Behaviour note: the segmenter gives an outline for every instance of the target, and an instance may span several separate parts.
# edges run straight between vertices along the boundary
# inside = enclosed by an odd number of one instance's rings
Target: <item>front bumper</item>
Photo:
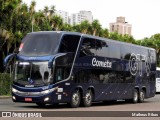
[[[35,97],[31,96],[26,96],[28,95],[24,96],[21,96],[16,94],[12,92],[12,99],[14,102],[18,102],[33,103],[39,103],[52,104],[56,103],[56,100],[54,96],[55,96],[53,92],[45,95],[39,96],[33,96]]]

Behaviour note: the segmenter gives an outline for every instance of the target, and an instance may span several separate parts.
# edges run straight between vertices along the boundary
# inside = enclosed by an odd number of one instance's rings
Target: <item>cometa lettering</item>
[[[112,68],[112,62],[107,61],[109,60],[105,61],[100,61],[95,58],[93,58],[92,61],[92,66],[101,67]]]

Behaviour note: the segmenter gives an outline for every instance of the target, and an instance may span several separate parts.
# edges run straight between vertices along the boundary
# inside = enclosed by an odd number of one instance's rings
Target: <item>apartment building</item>
[[[125,21],[125,17],[119,16],[121,17],[117,17],[116,22],[112,23],[110,23],[110,29],[109,27],[111,33],[112,32],[118,32],[118,33],[123,35],[126,34],[131,35],[132,25],[131,24],[127,24],[129,23]]]

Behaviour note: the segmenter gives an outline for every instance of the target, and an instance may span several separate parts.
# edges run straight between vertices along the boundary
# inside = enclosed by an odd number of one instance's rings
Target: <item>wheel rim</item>
[[[79,102],[79,98],[80,100],[78,93],[74,93],[72,99],[74,105],[77,105]]]
[[[90,104],[92,100],[92,97],[90,91],[88,94],[87,92],[85,99],[87,104]]]
[[[141,101],[144,101],[144,94],[145,93],[141,92]]]
[[[138,96],[137,92],[134,92],[134,102],[137,102],[138,100]]]

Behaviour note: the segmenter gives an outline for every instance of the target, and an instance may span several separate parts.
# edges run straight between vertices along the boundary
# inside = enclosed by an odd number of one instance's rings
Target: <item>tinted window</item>
[[[108,57],[109,52],[107,43],[105,41],[97,40],[96,41],[96,51],[97,49],[96,53],[97,51],[97,56]]]
[[[156,72],[156,78],[160,78],[160,71],[158,69]]]
[[[154,50],[148,50],[148,53],[151,59],[151,62],[154,63],[156,62],[156,54]]]
[[[134,76],[131,76],[130,72],[126,72],[122,71],[124,72],[116,71],[105,70],[99,69],[86,69],[84,70],[80,70],[80,71],[76,73],[75,77],[75,81],[78,83],[84,83],[97,84],[101,84],[116,83],[133,83],[135,78],[132,77]]]
[[[59,43],[59,39],[60,35],[56,33],[33,33],[29,34],[24,38],[20,48],[20,53],[18,53],[26,56],[41,56],[46,55],[55,54],[56,51]]]
[[[90,70],[80,70],[80,71],[76,73],[75,78],[75,82],[78,83],[88,83],[90,72]]]
[[[112,58],[116,58],[120,59],[120,45],[118,43],[109,41],[108,43],[109,53],[109,57]]]
[[[129,60],[130,58],[130,54],[131,56],[130,51],[130,45],[122,44],[121,45],[120,49],[121,47],[121,59],[124,59]]]
[[[131,46],[131,54],[135,53],[133,54],[136,54],[134,55],[141,54],[141,48],[136,46]]]
[[[84,38],[81,46],[80,53],[80,57],[87,56],[95,56],[96,54],[96,50],[95,39],[89,38]]]
[[[55,72],[54,76],[55,74],[54,81],[54,82],[58,82],[67,78],[68,77],[70,72],[70,68],[57,66],[55,68],[54,74]]]
[[[81,36],[71,35],[67,35],[63,36],[63,37],[60,44],[59,52],[76,52],[78,45],[80,37]]]

